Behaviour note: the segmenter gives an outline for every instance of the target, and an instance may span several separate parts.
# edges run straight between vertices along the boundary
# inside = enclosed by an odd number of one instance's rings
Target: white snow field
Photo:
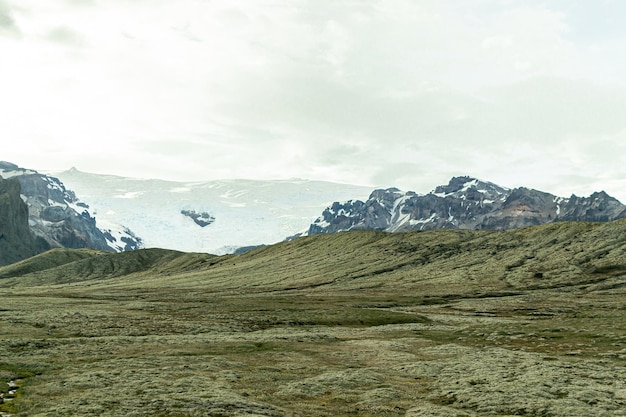
[[[268,181],[246,180],[221,180],[202,182],[179,182],[150,179],[141,179],[86,173],[73,168],[68,171],[49,173],[57,177],[83,201],[89,204],[98,225],[122,224],[143,240],[144,247],[157,247],[192,252],[205,252],[217,254],[230,253],[239,247],[276,243],[288,237],[307,230],[309,226],[331,202],[353,199],[366,199],[373,188],[369,187],[308,180],[282,180]],[[181,210],[192,210],[199,213],[207,213],[216,219],[209,226],[201,227],[189,217],[182,214]]]

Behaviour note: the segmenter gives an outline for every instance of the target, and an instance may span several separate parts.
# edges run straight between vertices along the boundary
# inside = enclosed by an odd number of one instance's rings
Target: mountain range
[[[374,190],[366,201],[352,200],[343,203],[335,202],[324,210],[322,214],[310,226],[306,234],[310,235],[351,230],[382,230],[390,232],[442,229],[481,229],[504,230],[562,221],[606,222],[626,217],[626,206],[604,192],[596,192],[588,197],[572,196],[568,198],[560,197],[544,192],[523,187],[511,189],[470,177],[452,177],[447,185],[438,186],[430,193],[423,195],[412,192],[403,192],[395,188]]]
[[[489,229],[502,230],[562,221],[612,221],[626,216],[626,206],[604,192],[597,192],[588,197],[562,197],[523,187],[511,189],[471,177],[457,177],[425,194],[391,188],[374,190],[361,186],[302,180],[263,181],[233,180],[185,182],[130,178],[81,172],[74,168],[63,172],[45,174],[7,162],[0,162],[0,177],[12,180],[3,182],[2,190],[4,207],[0,213],[4,245],[8,248],[0,264],[16,261],[50,248],[88,248],[115,252],[154,247],[190,252],[219,254],[233,253],[299,236],[367,229],[391,232],[439,229]]]

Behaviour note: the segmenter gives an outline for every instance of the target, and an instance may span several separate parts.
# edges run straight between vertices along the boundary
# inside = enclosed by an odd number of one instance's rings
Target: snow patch
[[[473,180],[466,182],[460,191],[465,192],[472,188],[473,187],[477,186],[479,183],[478,179],[473,179]]]
[[[408,222],[412,226],[419,225],[423,225],[427,223],[433,222],[438,219],[438,217],[436,213],[432,213],[430,217],[426,219],[421,219],[415,220],[417,219],[412,219]]]
[[[124,199],[135,199],[137,198],[143,194],[142,192],[125,192],[127,193],[116,195],[114,195],[113,198]]]
[[[404,194],[394,200],[394,204],[390,212],[391,216],[392,215],[390,223],[392,226],[388,230],[392,232],[399,230],[405,224],[410,221],[410,213],[403,213],[402,208],[404,207],[407,200],[414,196],[414,194]]]
[[[231,208],[243,208],[247,207],[247,204],[242,202],[237,202],[221,201],[221,203]]]
[[[171,193],[187,193],[191,191],[191,188],[187,187],[176,187],[169,190],[167,190]]]
[[[29,175],[36,174],[37,172],[32,170],[26,169],[18,169],[16,170],[4,170],[0,171],[0,176],[1,176],[5,179],[11,178],[16,176]]]
[[[327,221],[320,218],[317,218],[314,223],[315,225],[320,227],[325,228],[330,226],[330,223]]]
[[[47,188],[51,190],[57,190],[65,193],[66,191],[64,186],[54,179],[48,176],[44,176],[43,178],[47,181]]]
[[[55,201],[51,199],[48,199],[48,204],[49,206],[53,206],[65,208],[67,207],[67,204],[63,204]]]
[[[457,191],[445,193],[446,192],[441,192],[437,193],[433,191],[431,194],[437,197],[444,198],[452,196],[459,198],[464,198],[463,194],[472,189],[482,194],[492,196],[497,196],[501,195],[505,198],[510,189],[505,187],[501,187],[490,182],[477,179],[471,179],[463,184]]]
[[[553,201],[557,205],[556,210],[556,214],[557,216],[560,215],[561,211],[561,204],[565,203],[566,205],[569,200],[569,199],[556,196]]]
[[[104,233],[107,244],[110,248],[117,252],[120,252],[126,250],[126,244],[125,239],[131,240],[140,240],[135,236],[126,228],[113,222],[104,220],[96,220],[99,229]]]

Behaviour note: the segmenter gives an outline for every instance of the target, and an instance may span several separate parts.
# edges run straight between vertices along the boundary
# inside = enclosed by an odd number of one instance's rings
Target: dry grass
[[[0,353],[0,382],[22,378],[18,399],[0,404],[0,411],[23,416],[449,416],[626,416],[626,331],[625,222],[607,224],[558,224],[503,233],[452,231],[387,235],[370,231],[300,239],[235,256],[218,257],[156,250],[140,251],[119,256],[84,252],[73,261],[50,262],[49,256],[20,263],[19,275],[0,268],[0,273]]]

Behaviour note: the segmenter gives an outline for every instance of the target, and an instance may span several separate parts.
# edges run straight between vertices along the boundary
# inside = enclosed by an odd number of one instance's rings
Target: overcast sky
[[[178,180],[306,178],[428,192],[454,175],[470,175],[511,187],[523,185],[563,195],[586,195],[603,189],[626,203],[626,25],[626,2],[617,0],[33,0],[0,0],[0,131],[3,159],[40,171],[76,168],[89,172]]]

